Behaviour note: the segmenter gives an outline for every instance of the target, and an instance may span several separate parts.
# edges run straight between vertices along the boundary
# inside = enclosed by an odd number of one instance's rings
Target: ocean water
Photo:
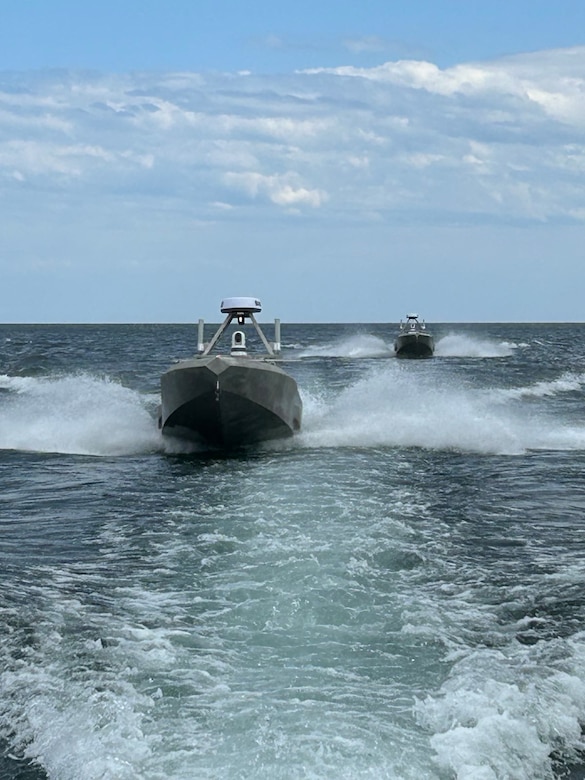
[[[155,423],[160,374],[174,361],[194,354],[197,328],[185,325],[65,326],[0,325],[0,778],[8,780],[533,780],[585,775],[585,325],[507,324],[432,325],[438,346],[433,360],[403,361],[393,358],[394,325],[282,325],[285,367],[298,381],[304,405],[303,431],[293,439],[230,455],[194,450],[162,440]]]

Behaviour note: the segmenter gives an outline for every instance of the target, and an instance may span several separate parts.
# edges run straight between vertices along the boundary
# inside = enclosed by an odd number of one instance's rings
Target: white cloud
[[[585,170],[585,48],[530,54],[442,69],[432,62],[401,60],[370,68],[347,67],[261,76],[245,73],[135,73],[118,75],[56,72],[4,73],[0,90],[0,270],[12,313],[27,305],[30,319],[51,308],[51,317],[58,318],[87,292],[87,269],[100,283],[104,302],[116,289],[120,320],[130,318],[129,301],[146,317],[192,318],[194,290],[207,299],[223,295],[216,278],[246,287],[252,276],[272,282],[276,293],[300,302],[289,314],[301,319],[339,317],[341,300],[355,302],[355,286],[361,286],[362,312],[343,309],[348,318],[398,316],[408,295],[430,318],[439,303],[444,317],[492,318],[503,288],[511,306],[502,315],[555,318],[556,303],[579,313],[585,196],[582,184]],[[328,311],[301,311],[307,280],[300,267],[328,289]],[[31,268],[44,269],[37,300],[17,301],[23,275]],[[413,274],[405,280],[399,270],[410,260]],[[180,295],[186,308],[177,310]]]
[[[575,219],[585,206],[581,182],[585,157],[585,47],[568,50],[538,53],[441,69],[432,62],[401,60],[370,68],[341,67],[262,77],[247,73],[202,75],[194,73],[104,75],[56,72],[4,75],[0,98],[0,175],[5,199],[10,201],[11,186],[33,197],[37,177],[42,177],[43,193],[54,186],[63,200],[68,198],[67,179],[79,183],[70,199],[105,197],[123,190],[126,201],[136,204],[164,199],[165,208],[187,210],[201,218],[233,219],[239,210],[210,204],[242,205],[242,200],[257,213],[294,208],[330,221],[361,220],[364,214],[375,214],[377,219],[408,221],[467,219],[488,220]]]
[[[285,48],[286,44],[284,40],[279,36],[272,34],[270,34],[263,39],[263,43],[267,48],[276,50]]]
[[[386,48],[386,44],[383,39],[377,36],[363,36],[365,37],[347,39],[343,42],[345,46],[350,52],[358,54],[365,52],[381,52]]]
[[[29,141],[12,141],[0,146],[0,165],[9,168],[18,168],[22,175],[23,171],[30,175],[53,173],[74,177],[81,175],[83,158],[100,159],[105,162],[113,156],[102,149],[83,145],[71,146],[59,145]]]
[[[0,168],[13,168],[19,171],[18,179],[22,181],[25,177],[52,174],[75,178],[81,177],[97,166],[112,166],[119,170],[121,161],[129,162],[132,166],[148,169],[154,165],[154,157],[150,154],[137,154],[127,150],[116,151],[108,150],[101,146],[88,144],[62,144],[32,140],[24,141],[13,140],[0,144]]]
[[[28,114],[0,109],[0,127],[12,127],[15,132],[25,132],[28,130],[41,132],[46,131],[56,131],[63,134],[69,134],[73,131],[73,126],[71,122],[49,113],[37,114]]]
[[[433,63],[411,60],[388,62],[374,68],[361,68],[350,66],[307,70],[308,74],[326,73],[346,77],[360,78],[407,88],[419,89],[443,96],[463,95],[478,96],[489,94],[502,97],[511,96],[532,101],[554,118],[583,125],[585,121],[585,46],[572,49],[510,57],[496,62],[463,64],[442,70]]]
[[[316,208],[322,205],[327,199],[327,194],[318,190],[312,190],[302,187],[294,187],[288,184],[282,184],[275,187],[270,186],[269,189],[271,200],[280,205],[307,205]]]
[[[429,154],[418,152],[419,153],[408,154],[404,156],[404,159],[408,165],[410,165],[415,168],[422,169],[427,168],[432,165],[441,161],[444,159],[444,155],[438,154]]]
[[[282,175],[265,175],[254,172],[237,173],[231,172],[225,174],[224,179],[228,185],[244,191],[254,198],[260,196],[264,196],[274,203],[281,206],[294,206],[305,205],[317,208],[324,204],[327,199],[327,193],[291,183],[298,178],[295,174],[289,173]]]

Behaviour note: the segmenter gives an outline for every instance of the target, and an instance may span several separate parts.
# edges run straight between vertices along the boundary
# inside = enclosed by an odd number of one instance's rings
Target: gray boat
[[[301,429],[302,403],[296,381],[277,365],[280,353],[280,321],[275,319],[275,341],[269,344],[254,315],[261,311],[261,303],[257,298],[239,297],[223,299],[220,310],[227,316],[207,345],[203,343],[204,322],[199,319],[198,355],[170,367],[161,377],[161,403],[158,423],[163,435],[189,440],[213,448],[229,449],[290,436]],[[232,333],[230,353],[225,355],[211,353],[234,319],[241,326],[250,321],[259,337],[266,353],[248,354],[245,331],[237,330]]]
[[[395,341],[394,346],[396,357],[407,358],[427,358],[433,356],[435,347],[433,336],[427,331],[424,321],[420,322],[417,314],[408,314],[405,323],[400,322],[400,331]]]

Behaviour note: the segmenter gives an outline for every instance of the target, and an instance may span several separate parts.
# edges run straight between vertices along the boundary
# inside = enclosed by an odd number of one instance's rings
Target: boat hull
[[[407,332],[409,333],[400,334],[397,338],[394,345],[396,356],[403,358],[425,358],[432,357],[434,353],[434,340],[431,334],[418,332]]]
[[[279,367],[267,361],[246,357],[210,356],[184,361],[169,369],[161,378],[161,403],[159,426],[163,434],[218,448],[234,448],[269,440],[290,437],[301,427],[302,405],[296,381]]]

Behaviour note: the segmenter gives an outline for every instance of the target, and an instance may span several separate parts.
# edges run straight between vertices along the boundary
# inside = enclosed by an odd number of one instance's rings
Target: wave
[[[541,398],[553,396],[565,393],[580,392],[585,384],[585,374],[576,374],[568,372],[558,378],[553,380],[538,382],[528,386],[497,391],[501,396],[507,398]]]
[[[157,401],[152,397],[147,397],[108,378],[100,378],[85,374],[46,378],[0,376],[0,449],[92,455],[118,455],[137,454],[161,449],[161,437],[156,427],[153,411]]]
[[[389,357],[394,355],[393,346],[389,345],[382,339],[372,335],[364,334],[360,334],[335,341],[324,345],[309,347],[304,349],[299,353],[299,357],[331,357],[364,358]]]
[[[463,334],[453,333],[455,334],[449,334],[437,340],[435,350],[435,355],[439,357],[473,357],[482,358],[505,357],[511,356],[518,345],[505,341],[496,341],[480,339]]]
[[[267,446],[332,447],[371,447],[386,446],[457,450],[490,454],[519,454],[532,449],[567,450],[585,450],[585,426],[557,419],[545,406],[536,407],[519,404],[522,400],[540,399],[583,390],[585,374],[564,374],[556,379],[520,388],[496,389],[466,388],[434,373],[418,375],[414,386],[410,373],[400,369],[395,361],[390,361],[334,396],[329,389],[301,388],[304,407],[302,432],[289,442]],[[152,452],[175,454],[199,452],[204,448],[189,443],[162,437],[156,426],[155,410],[160,398],[130,389],[107,377],[80,374],[48,378],[0,376],[0,449],[106,456],[130,455]]]
[[[431,742],[439,766],[447,775],[466,780],[493,780],[498,777],[512,777],[522,780],[568,775],[566,761],[578,761],[583,751],[582,723],[585,710],[585,633],[578,632],[566,638],[552,637],[547,640],[525,643],[516,639],[528,623],[525,617],[510,625],[509,642],[500,636],[499,646],[473,647],[460,642],[451,652],[452,665],[448,677],[438,691],[417,702],[416,711],[420,725],[431,733]],[[492,632],[493,612],[474,602],[474,584],[470,581],[469,588],[450,604],[442,596],[434,614],[444,612],[444,616],[427,625],[412,625],[410,630],[436,641],[437,632],[472,618],[474,631],[482,625]],[[571,588],[580,580],[581,574],[576,567],[564,574],[550,577],[549,589],[564,583]],[[515,587],[515,596],[534,597],[533,584]],[[556,759],[565,771],[558,775],[552,770]],[[544,624],[551,621],[530,619],[530,623]],[[477,572],[472,575],[477,580]]]
[[[299,349],[298,357],[330,357],[363,358],[395,357],[393,343],[389,344],[381,338],[370,334],[359,334],[325,344]],[[471,357],[484,358],[509,357],[520,345],[505,341],[495,341],[487,339],[481,339],[463,334],[452,333],[436,340],[435,351],[435,357]]]
[[[566,450],[585,449],[585,426],[560,421],[543,409],[538,413],[532,408],[523,407],[513,402],[520,391],[487,391],[475,388],[464,388],[445,377],[441,378],[431,374],[417,376],[417,384],[413,384],[410,374],[399,370],[392,364],[371,373],[333,398],[322,392],[303,393],[304,410],[303,431],[297,438],[301,447],[329,447],[346,446],[369,447],[386,446],[448,449],[489,454],[520,454],[530,449]]]

